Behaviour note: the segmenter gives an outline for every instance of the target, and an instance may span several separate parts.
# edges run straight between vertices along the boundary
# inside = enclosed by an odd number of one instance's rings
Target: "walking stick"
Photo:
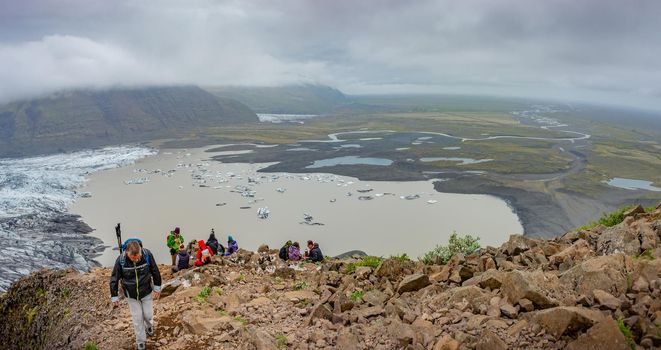
[[[120,223],[118,223],[115,227],[116,234],[117,238],[118,246],[120,254],[121,256],[122,250],[122,245],[121,234],[121,230]]]

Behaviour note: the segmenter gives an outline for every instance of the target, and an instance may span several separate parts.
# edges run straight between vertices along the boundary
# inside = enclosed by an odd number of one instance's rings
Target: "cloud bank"
[[[661,109],[661,17],[661,1],[569,0],[528,1],[522,0],[415,1],[306,1],[302,0],[248,1],[192,0],[188,1],[90,0],[29,0],[20,2],[0,0],[0,102],[38,95],[62,89],[163,84],[233,85],[255,85],[268,86],[307,83],[328,84],[349,93],[443,93],[482,94],[594,101]]]

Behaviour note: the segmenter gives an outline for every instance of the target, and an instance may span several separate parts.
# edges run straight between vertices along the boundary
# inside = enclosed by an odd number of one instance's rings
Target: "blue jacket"
[[[228,246],[226,251],[224,255],[227,256],[228,256],[234,253],[238,250],[238,245],[236,241],[230,241],[232,242],[228,242]]]

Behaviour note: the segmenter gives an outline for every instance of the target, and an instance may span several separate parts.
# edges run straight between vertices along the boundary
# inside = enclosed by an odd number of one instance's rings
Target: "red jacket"
[[[205,258],[209,258],[213,255],[213,251],[207,246],[203,240],[199,240],[198,243],[198,249],[196,255],[196,259],[195,263],[198,267],[199,266],[203,264],[203,260],[202,262],[203,256],[202,251],[207,250],[209,254],[205,256]]]

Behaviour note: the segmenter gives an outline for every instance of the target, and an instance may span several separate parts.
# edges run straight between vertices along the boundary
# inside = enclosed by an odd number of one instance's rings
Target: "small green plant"
[[[286,336],[284,334],[280,333],[275,336],[276,344],[276,345],[278,348],[282,348],[286,346],[287,342],[288,341]]]
[[[366,256],[361,258],[361,260],[357,262],[353,262],[348,264],[346,269],[347,273],[354,273],[357,267],[364,266],[369,267],[376,268],[379,266],[383,259],[381,257],[371,256]]]
[[[36,294],[37,298],[40,299],[44,298],[46,295],[46,293],[44,289],[40,287],[38,289],[37,287]]]
[[[633,259],[639,260],[637,259],[651,260],[655,260],[654,256],[652,256],[652,251],[649,249],[648,249],[643,252],[633,257]]]
[[[299,307],[304,308],[312,305],[312,302],[308,299],[307,298],[300,300],[298,303]]]
[[[300,282],[295,283],[293,287],[294,290],[303,290],[308,288],[309,287],[308,283],[304,281],[300,281]]]
[[[226,311],[222,309],[219,309],[218,312],[220,316],[229,316],[229,313]]]
[[[461,237],[455,232],[453,232],[449,239],[447,246],[438,245],[432,250],[426,253],[422,257],[418,258],[425,264],[446,264],[452,256],[458,253],[465,255],[469,255],[481,248],[478,242],[480,238],[476,236],[466,235]]]
[[[219,296],[223,294],[223,289],[220,287],[213,287],[211,291],[212,294],[215,294]]]
[[[95,342],[91,342],[93,341],[89,341],[84,344],[84,350],[97,350],[99,349]]]
[[[249,322],[247,320],[240,315],[238,315],[234,317],[234,321],[235,320],[239,322],[243,325],[245,325]]]
[[[275,279],[275,283],[277,284],[281,284],[282,282],[282,278],[278,276],[276,276]]]
[[[246,277],[244,273],[240,273],[238,280],[240,282],[242,282],[246,280]]]
[[[61,296],[64,298],[68,298],[70,295],[70,290],[68,288],[64,288],[61,292]]]
[[[620,224],[624,219],[624,213],[634,207],[632,204],[628,206],[624,206],[619,209],[614,211],[610,213],[603,213],[601,218],[577,229],[578,231],[589,230],[598,226],[598,225],[602,225],[607,227],[611,227]]]
[[[624,323],[624,322],[623,318],[619,318],[616,322],[617,322],[618,327],[624,337],[626,342],[631,349],[634,350],[637,348],[633,339],[633,335],[630,327]]]
[[[26,311],[26,316],[28,327],[32,324],[33,320],[37,313],[38,308],[39,307],[35,306]]]
[[[410,259],[409,256],[405,253],[404,253],[400,255],[391,255],[389,258],[389,259],[398,261],[402,262],[411,260]]]
[[[202,303],[207,301],[205,300],[211,295],[212,291],[212,289],[208,286],[204,286],[200,291],[196,297],[197,300]]]
[[[364,291],[360,290],[355,290],[351,295],[351,299],[354,303],[355,302],[362,299],[364,295]]]
[[[67,307],[64,308],[63,317],[65,320],[69,318],[70,314],[70,309]]]

